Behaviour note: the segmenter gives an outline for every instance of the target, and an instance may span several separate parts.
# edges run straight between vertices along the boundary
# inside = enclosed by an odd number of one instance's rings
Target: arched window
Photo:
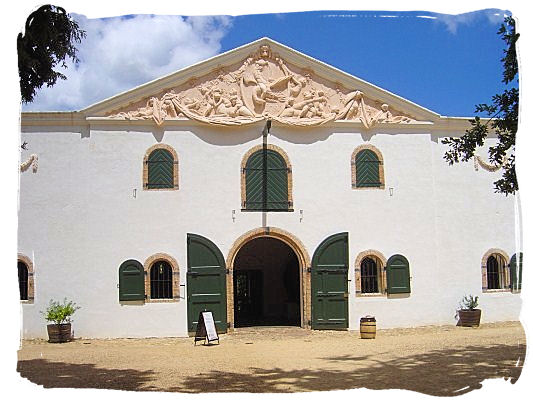
[[[172,290],[172,269],[169,263],[165,261],[158,261],[153,264],[150,270],[150,295],[151,299],[173,299]]]
[[[291,169],[286,155],[278,146],[268,145],[267,149],[263,151],[262,146],[258,146],[249,151],[243,159],[242,176],[242,209],[248,211],[292,211],[292,180]]]
[[[498,249],[491,249],[486,252],[482,259],[482,291],[501,290],[511,290],[511,280],[509,264],[509,258],[505,252]]]
[[[355,267],[356,295],[375,294],[385,294],[387,286],[387,281],[384,267],[386,260],[380,252],[373,250],[367,250],[359,254],[356,260]]]
[[[150,190],[167,190],[178,189],[178,162],[177,155],[173,148],[164,144],[159,144],[151,147],[145,154],[143,166],[143,188]]]
[[[487,289],[503,289],[505,286],[505,262],[502,256],[498,254],[494,254],[488,257],[487,264]]]
[[[371,257],[365,257],[361,264],[361,293],[379,293],[379,282],[377,260]]]
[[[171,256],[165,253],[158,253],[149,257],[144,264],[145,277],[144,284],[145,284],[146,302],[159,302],[178,301],[179,297],[179,268],[176,260]]]
[[[18,280],[19,284],[19,288],[20,300],[25,303],[33,303],[34,299],[34,274],[33,263],[31,259],[26,256],[19,253],[17,259]]]
[[[356,148],[352,154],[352,188],[356,189],[369,188],[384,188],[383,158],[378,149],[371,145],[363,145]]]
[[[18,276],[19,286],[20,300],[28,300],[28,268],[24,262],[18,261]]]

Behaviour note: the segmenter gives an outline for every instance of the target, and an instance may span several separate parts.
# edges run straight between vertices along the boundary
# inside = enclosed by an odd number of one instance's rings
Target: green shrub
[[[73,302],[69,301],[65,298],[61,304],[59,301],[50,300],[49,304],[47,308],[44,312],[40,312],[44,315],[45,320],[57,324],[71,323],[71,317],[80,307]]]

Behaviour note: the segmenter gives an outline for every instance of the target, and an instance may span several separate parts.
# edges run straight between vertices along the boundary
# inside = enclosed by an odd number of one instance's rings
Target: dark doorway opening
[[[234,309],[235,327],[256,326],[300,326],[300,283],[299,264],[297,256],[289,245],[280,240],[266,237],[260,237],[252,240],[245,244],[238,252],[235,258],[233,275],[234,287]]]

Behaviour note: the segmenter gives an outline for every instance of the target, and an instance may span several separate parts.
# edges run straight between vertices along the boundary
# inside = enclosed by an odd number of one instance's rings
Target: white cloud
[[[231,25],[231,19],[227,17],[193,17],[141,15],[100,19],[89,19],[80,15],[72,15],[88,36],[77,46],[80,62],[77,66],[67,61],[68,68],[61,71],[67,76],[67,80],[60,80],[51,88],[44,87],[40,90],[32,103],[23,106],[23,110],[42,111],[77,110],[104,99],[217,54],[221,47],[220,42]]]
[[[447,27],[448,31],[453,34],[456,34],[458,26],[462,24],[467,25],[479,22],[481,20],[486,19],[489,23],[494,24],[500,24],[503,22],[504,16],[495,10],[488,9],[484,10],[455,15],[447,14],[435,14],[437,18],[435,19],[439,22],[444,23]]]

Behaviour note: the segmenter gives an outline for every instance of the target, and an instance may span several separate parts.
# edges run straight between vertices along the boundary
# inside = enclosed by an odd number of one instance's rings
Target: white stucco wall
[[[39,157],[38,173],[27,170],[20,175],[19,252],[34,260],[35,304],[23,304],[23,337],[46,337],[45,323],[40,314],[50,299],[71,298],[82,307],[74,317],[74,335],[84,337],[187,336],[186,288],[182,287],[179,302],[121,305],[118,301],[118,268],[125,259],[135,259],[143,263],[150,256],[161,251],[176,258],[180,268],[180,284],[186,284],[186,233],[197,233],[212,240],[226,257],[235,240],[246,232],[262,226],[262,213],[240,212],[240,167],[242,158],[248,149],[261,143],[262,124],[236,128],[172,125],[163,129],[147,124],[91,126],[89,135],[82,128],[48,127],[22,127],[22,140],[29,143],[22,160],[34,153]],[[318,244],[330,234],[349,232],[349,328],[358,330],[359,318],[366,314],[376,315],[379,327],[392,327],[455,323],[454,310],[464,294],[480,295],[483,322],[519,319],[520,296],[509,292],[481,294],[481,257],[490,248],[500,248],[510,255],[515,254],[514,197],[493,194],[492,183],[499,174],[474,170],[472,162],[449,167],[442,158],[445,146],[438,143],[439,133],[417,129],[385,130],[376,129],[370,134],[346,127],[291,129],[273,126],[268,141],[286,151],[292,164],[294,213],[268,213],[266,224],[289,232],[302,241],[311,257]],[[371,249],[378,250],[387,258],[396,253],[403,254],[410,261],[412,293],[404,298],[355,297],[354,263],[358,253]],[[179,157],[179,191],[143,191],[142,186],[142,160],[147,148],[159,142],[173,146]],[[351,155],[356,146],[368,142],[380,150],[384,158],[385,190],[352,190],[351,185]]]

